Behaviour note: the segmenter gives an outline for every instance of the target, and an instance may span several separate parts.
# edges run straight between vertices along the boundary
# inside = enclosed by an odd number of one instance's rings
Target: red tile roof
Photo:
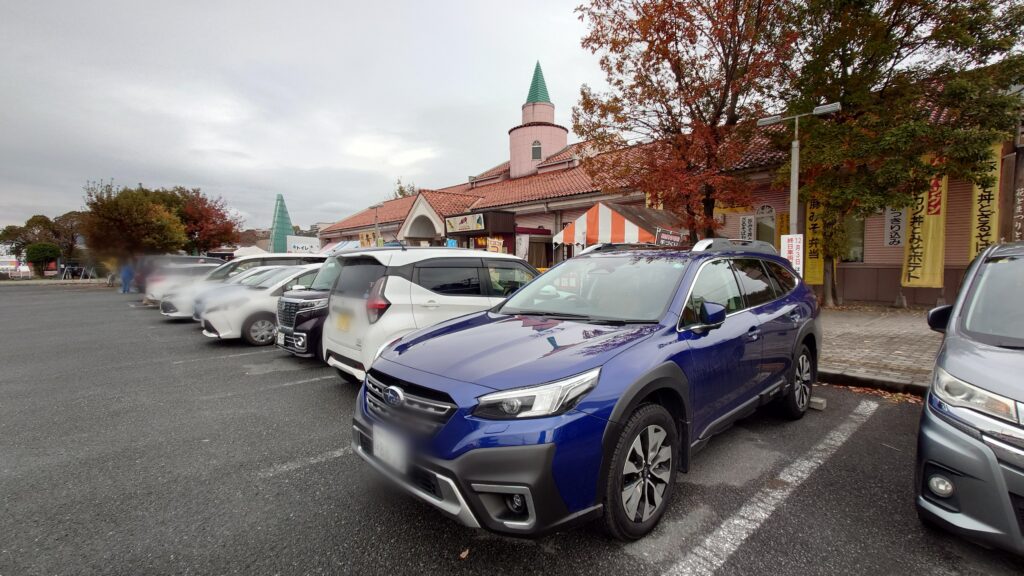
[[[510,161],[506,161],[476,176],[475,179],[484,179],[500,175],[504,173],[509,172],[510,168]]]
[[[381,224],[400,222],[405,219],[415,200],[415,195],[386,201],[376,210],[377,222]],[[372,207],[364,210],[337,222],[320,231],[321,234],[336,231],[368,227],[374,225],[375,211]]]
[[[421,190],[421,192],[433,209],[442,217],[449,216],[466,212],[477,202],[481,199],[481,195],[428,190]]]
[[[583,169],[578,166],[572,168],[507,180],[481,187],[475,190],[484,194],[483,198],[473,206],[474,210],[484,208],[518,204],[533,201],[567,196],[597,191],[597,187]]]
[[[587,153],[585,142],[578,142],[576,143],[570,144],[554,154],[548,157],[537,166],[539,167],[543,167],[548,165],[566,161],[578,155],[583,156]]]

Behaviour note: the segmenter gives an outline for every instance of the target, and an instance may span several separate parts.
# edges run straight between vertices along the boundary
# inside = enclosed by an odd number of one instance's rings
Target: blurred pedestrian
[[[121,293],[126,294],[130,293],[131,289],[131,285],[135,274],[131,261],[126,261],[121,267],[120,273],[121,279]]]

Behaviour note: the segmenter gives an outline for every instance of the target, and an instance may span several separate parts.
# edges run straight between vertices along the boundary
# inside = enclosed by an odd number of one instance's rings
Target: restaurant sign
[[[806,232],[805,244],[806,248],[804,281],[810,285],[822,285],[824,281],[824,233],[822,217],[823,207],[819,200],[811,199],[808,203],[805,226]]]
[[[681,232],[660,228],[656,228],[655,245],[672,246],[679,246],[683,244]]]
[[[804,236],[801,234],[784,234],[780,239],[782,256],[789,260],[796,272],[802,277],[804,276]]]
[[[992,182],[990,186],[982,187],[975,183],[972,189],[971,218],[971,234],[969,252],[969,258],[973,259],[977,254],[998,241],[997,236],[997,225],[999,217],[999,204],[998,200],[1000,187],[1002,144],[995,144],[991,150],[991,155],[987,161],[987,169]]]
[[[933,178],[928,188],[917,194],[912,205],[908,210],[908,220],[901,278],[901,286],[908,287],[942,288],[945,252],[945,213],[948,183],[944,176]]]
[[[903,209],[888,207],[885,210],[885,246],[894,247],[902,247],[904,244],[905,228],[905,215],[906,211]]]
[[[485,230],[484,215],[481,213],[449,217],[445,219],[446,232],[461,232],[481,230]]]

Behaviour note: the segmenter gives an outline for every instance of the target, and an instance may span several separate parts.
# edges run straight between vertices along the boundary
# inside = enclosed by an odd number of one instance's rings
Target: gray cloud
[[[507,158],[507,130],[518,123],[535,59],[541,60],[560,123],[567,124],[581,83],[601,84],[596,59],[578,46],[583,30],[572,11],[577,1],[523,0],[515,3],[467,2],[173,2],[52,2],[6,3],[0,10],[0,226],[21,222],[34,213],[55,215],[81,207],[83,182],[102,178],[125,184],[196,186],[223,197],[254,226],[269,226],[275,193],[284,193],[294,223],[333,221],[387,196],[396,177],[423,187],[450,186]]]

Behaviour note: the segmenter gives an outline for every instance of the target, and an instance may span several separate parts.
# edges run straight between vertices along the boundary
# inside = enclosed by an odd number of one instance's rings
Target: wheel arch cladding
[[[645,373],[627,387],[614,406],[602,440],[602,461],[597,487],[604,486],[607,479],[609,464],[612,458],[618,436],[630,415],[642,404],[652,402],[660,404],[668,410],[676,422],[679,439],[680,451],[678,455],[679,469],[683,471],[688,470],[690,426],[692,411],[689,382],[680,367],[673,362],[664,362]]]

